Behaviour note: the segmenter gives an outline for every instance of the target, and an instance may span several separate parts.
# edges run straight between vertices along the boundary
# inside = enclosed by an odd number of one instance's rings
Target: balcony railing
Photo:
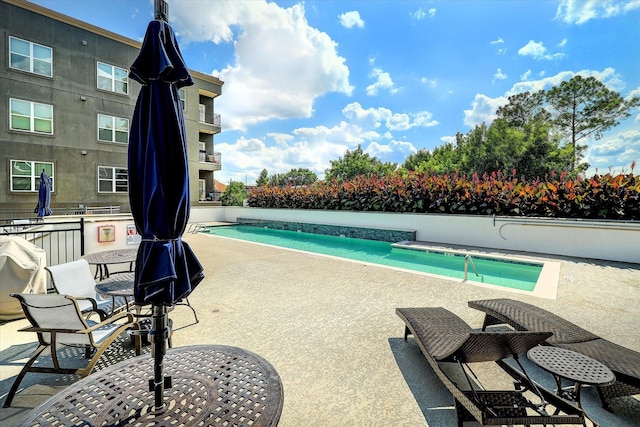
[[[220,114],[212,113],[211,113],[207,111],[200,111],[199,122],[204,123],[212,125],[219,127],[221,127],[221,119]]]
[[[215,152],[212,154],[208,154],[204,151],[200,150],[199,153],[199,162],[206,163],[211,163],[220,165],[221,163],[221,153],[219,152]]]
[[[118,214],[122,213],[121,206],[106,206],[90,207],[82,205],[76,207],[52,208],[52,215],[56,216],[67,215]],[[36,215],[33,211],[33,209],[28,210],[22,209],[2,209],[0,212],[0,224],[8,218],[31,218],[35,219]]]

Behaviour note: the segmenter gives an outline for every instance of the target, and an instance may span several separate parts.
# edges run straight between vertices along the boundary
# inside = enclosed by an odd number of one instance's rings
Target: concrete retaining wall
[[[450,244],[529,252],[625,262],[640,263],[640,222],[574,220],[556,219],[424,214],[396,214],[392,213],[252,208],[240,207],[212,207],[206,208],[192,208],[190,222],[211,222],[218,221],[235,222],[240,217],[266,220],[299,222],[416,231],[416,240],[441,244]]]

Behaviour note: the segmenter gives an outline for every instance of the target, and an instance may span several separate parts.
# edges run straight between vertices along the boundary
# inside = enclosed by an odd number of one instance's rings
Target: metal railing
[[[65,215],[80,215],[103,214],[117,214],[121,213],[121,206],[98,206],[94,207],[80,206],[79,207],[61,208],[52,208],[52,215],[56,216]],[[27,218],[35,221],[37,218],[33,210],[23,209],[2,209],[0,212],[0,224],[4,221],[16,219],[16,218],[21,219]]]
[[[473,270],[477,278],[478,277],[480,276],[478,272],[472,257],[470,254],[466,254],[464,258],[464,281],[468,280],[468,267],[470,263],[471,265]]]
[[[221,162],[221,152],[215,152],[212,154],[208,154],[204,151],[200,150],[199,153],[199,162],[206,163],[211,163],[220,164]]]
[[[12,219],[0,219],[0,236],[14,236],[22,238],[42,249],[46,252],[47,261],[47,266],[60,264],[76,260],[84,255],[84,228],[85,230],[84,218],[80,218],[76,220],[46,223],[41,220],[33,219],[16,218]]]
[[[219,127],[221,127],[221,118],[220,114],[215,113],[211,113],[207,111],[202,111],[202,109],[199,113],[199,121],[200,123],[204,123],[212,125]]]

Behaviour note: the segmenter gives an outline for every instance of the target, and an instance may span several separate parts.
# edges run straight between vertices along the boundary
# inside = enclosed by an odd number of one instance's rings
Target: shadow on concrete
[[[420,348],[412,338],[405,342],[403,338],[390,338],[389,343],[399,368],[429,426],[456,427],[457,423],[453,396],[440,381],[422,354]],[[584,387],[582,394],[582,400],[583,408],[588,416],[603,426],[628,427],[635,427],[640,426],[640,401],[637,397],[623,397],[610,400],[614,413],[608,412],[602,406],[596,390],[592,387]],[[525,369],[536,383],[549,390],[554,390],[555,384],[552,376],[522,356],[521,361]],[[475,423],[466,423],[465,426],[476,426],[481,424]]]
[[[457,421],[453,397],[439,379],[422,354],[420,349],[414,340],[409,340],[405,342],[403,338],[389,338],[389,345],[402,374],[429,426],[450,427],[457,427]]]
[[[26,416],[33,409],[60,391],[81,379],[79,375],[67,374],[35,373],[30,371],[24,377],[10,407],[6,408],[0,407],[0,425],[5,426],[15,425]],[[0,368],[4,370],[8,367],[15,370],[15,374],[0,381],[0,406],[4,405],[8,393],[20,370],[38,346],[37,342],[13,345],[0,352]],[[101,357],[95,367],[94,372],[135,356],[135,346],[127,332],[123,332],[109,347]],[[58,349],[58,356],[61,366],[68,368],[81,368],[87,365],[88,361],[84,356],[84,348],[80,347],[63,346]],[[37,366],[49,367],[53,366],[51,354],[46,350],[38,359]],[[150,351],[150,346],[143,347],[143,353]]]

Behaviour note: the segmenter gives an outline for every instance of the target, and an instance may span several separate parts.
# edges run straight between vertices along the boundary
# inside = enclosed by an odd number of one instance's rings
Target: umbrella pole
[[[152,328],[150,332],[150,339],[152,347],[152,356],[154,359],[154,378],[149,380],[149,390],[154,392],[154,413],[159,413],[163,411],[165,407],[163,400],[165,387],[171,389],[171,377],[164,377],[163,366],[163,359],[166,352],[166,341],[170,332],[168,331],[167,310],[165,306],[159,305],[153,305],[152,324]]]

